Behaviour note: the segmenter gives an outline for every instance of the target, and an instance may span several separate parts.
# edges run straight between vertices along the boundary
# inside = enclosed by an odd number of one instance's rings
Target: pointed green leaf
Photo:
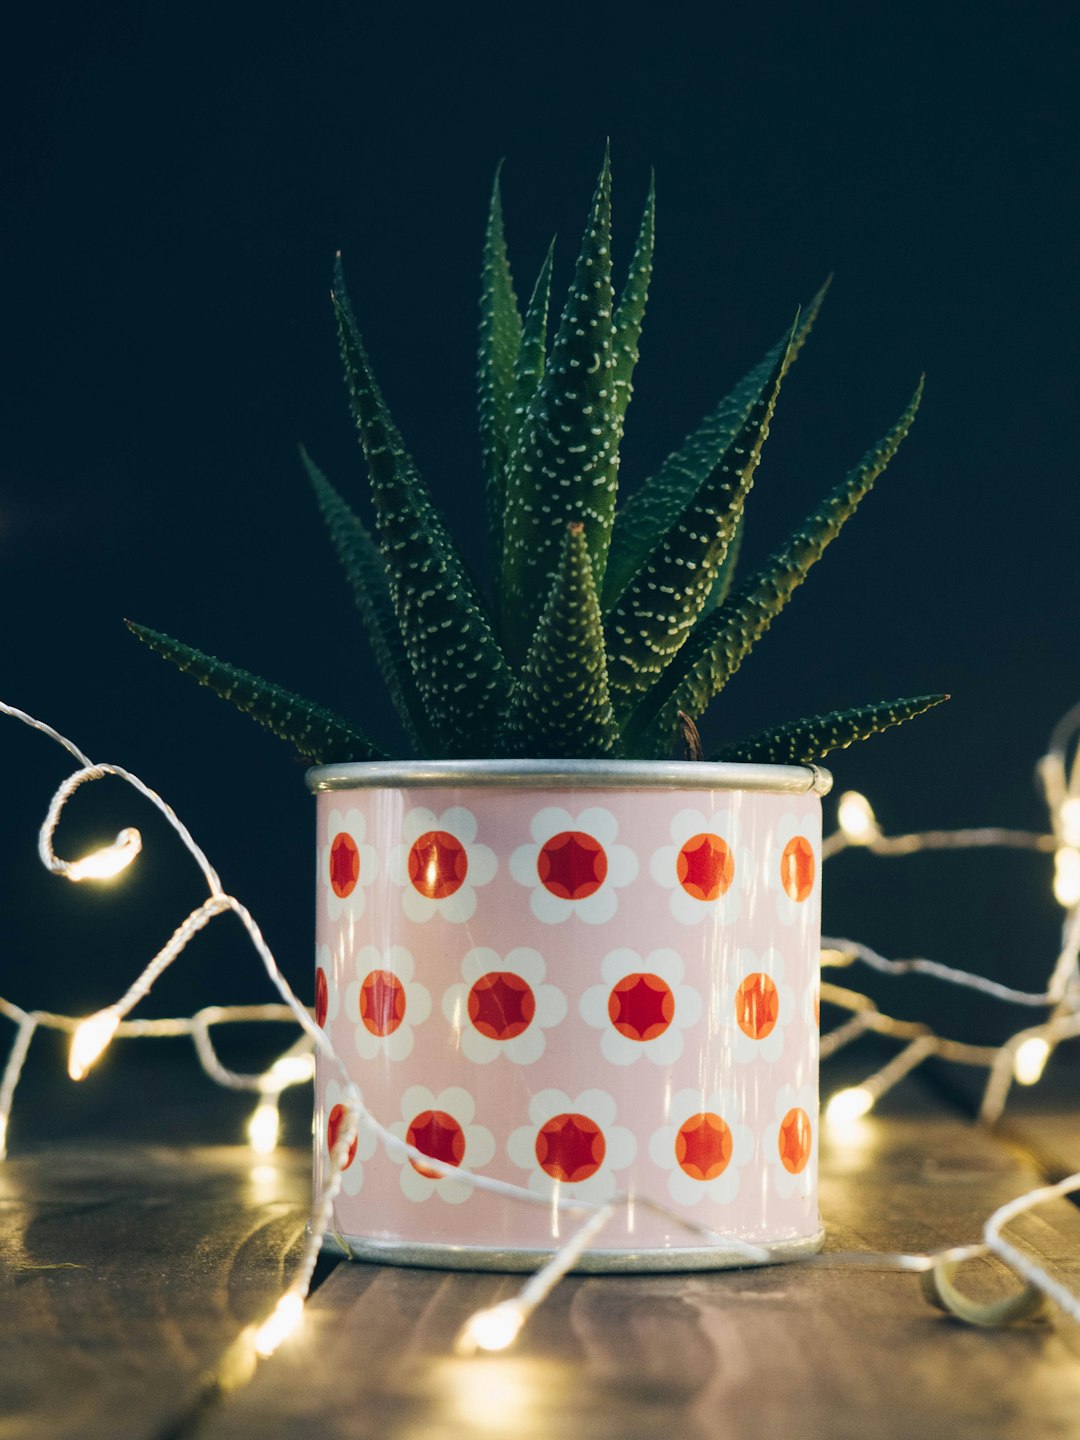
[[[606,624],[610,684],[617,714],[626,715],[655,684],[686,639],[708,597],[737,528],[769,428],[785,363],[785,353],[780,353],[769,380],[722,460],[657,544],[621,596]]]
[[[698,717],[729,681],[758,639],[765,632],[891,460],[910,429],[921,401],[922,380],[901,419],[867,454],[776,554],[714,613],[700,623],[681,654],[647,702],[651,718],[655,717],[657,737],[674,734],[675,718],[680,710]],[[644,715],[634,719],[639,728]]]
[[[515,663],[524,657],[550,588],[568,522],[582,520],[597,584],[603,576],[616,493],[609,469],[616,442],[612,408],[613,333],[610,234],[611,229],[610,168],[606,154],[575,272],[545,375],[526,413],[508,468],[500,606],[508,652]]]
[[[497,171],[492,192],[483,254],[478,363],[478,400],[482,451],[487,480],[488,510],[492,536],[497,538],[501,530],[505,491],[505,472],[514,401],[515,374],[522,329],[505,242],[499,171]]]
[[[300,453],[334,546],[351,588],[385,684],[409,738],[416,751],[422,755],[429,753],[428,743],[423,736],[424,713],[392,605],[386,568],[378,548],[367,530],[302,446]]]
[[[524,417],[543,377],[547,352],[548,318],[555,242],[553,238],[532,292],[527,310],[515,369],[513,413],[508,434],[508,451],[512,452],[516,445]],[[497,518],[500,547],[503,516],[501,509]],[[501,558],[501,547],[495,553]]]
[[[610,754],[618,744],[618,732],[608,694],[602,623],[583,524],[579,522],[568,527],[558,570],[524,665],[516,681],[497,746],[499,755],[541,758],[588,758]]]
[[[638,235],[626,282],[615,313],[614,326],[614,409],[617,420],[622,421],[633,393],[632,377],[639,358],[639,345],[653,267],[655,236],[655,176],[652,176]]]
[[[762,733],[750,739],[729,744],[708,759],[717,761],[789,764],[811,764],[820,761],[833,750],[843,748],[920,715],[948,699],[948,695],[941,694],[877,703],[853,709],[804,718]]]
[[[379,391],[345,292],[339,260],[336,270],[334,303],[351,404],[370,473],[382,553],[386,562],[391,595],[405,649],[426,716],[425,732],[438,739],[438,753],[452,757],[487,753],[493,738],[498,715],[509,689],[510,675],[466,566],[432,502]]]
[[[611,610],[662,534],[668,530],[705,479],[714,470],[745,423],[752,407],[759,399],[786,344],[790,342],[784,375],[800,352],[820,311],[830,283],[827,279],[801,318],[793,340],[786,336],[776,344],[701,423],[677,451],[672,453],[654,476],[643,484],[623,505],[616,516],[602,598],[605,615]]]
[[[317,763],[368,761],[388,758],[386,752],[363,731],[339,715],[255,675],[134,622],[126,620],[129,629],[148,646],[240,709],[281,739],[293,744],[302,757]]]

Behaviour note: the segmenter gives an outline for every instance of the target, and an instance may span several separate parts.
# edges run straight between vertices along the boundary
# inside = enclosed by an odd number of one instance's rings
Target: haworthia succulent
[[[526,413],[508,466],[500,599],[503,630],[510,659],[517,664],[524,658],[547,594],[567,523],[582,520],[598,586],[602,578],[616,496],[610,469],[616,434],[612,410],[613,333],[611,263],[611,189],[609,160],[605,156],[574,275],[544,377]]]
[[[714,761],[795,764],[813,763],[831,752],[872,736],[921,714],[949,699],[946,693],[878,703],[806,718],[773,728],[747,740],[729,744],[707,758]]]
[[[507,452],[511,453],[516,446],[522,424],[529,405],[535,395],[543,377],[546,359],[548,331],[548,317],[555,242],[552,240],[532,292],[526,312],[515,371],[513,409],[507,439]],[[494,552],[501,562],[501,542],[503,515],[501,510],[497,518],[497,535],[500,543]]]
[[[426,754],[431,747],[424,733],[424,711],[405,650],[391,598],[386,567],[371,534],[301,446],[301,458],[313,487],[320,510],[364,621],[366,631],[386,686],[411,743],[419,754]]]
[[[923,386],[921,379],[911,402],[895,426],[871,449],[819,507],[811,513],[782,549],[769,558],[761,570],[736,591],[710,617],[699,624],[687,646],[646,702],[660,735],[672,733],[679,710],[698,717],[732,677],[759,638],[766,631],[887,466],[910,429],[921,399]]]
[[[382,551],[404,646],[427,718],[428,731],[441,754],[467,756],[487,753],[494,737],[500,706],[509,690],[510,674],[461,556],[434,507],[378,389],[345,293],[339,262],[336,272],[334,302],[351,404],[370,473]]]
[[[501,529],[505,495],[505,473],[514,400],[515,374],[522,329],[506,248],[499,175],[497,171],[492,191],[483,254],[478,363],[478,403],[482,454],[487,477],[488,514],[494,538]]]
[[[610,478],[613,485],[617,482],[618,447],[621,443],[626,412],[633,393],[632,377],[639,359],[640,339],[652,273],[655,242],[655,177],[652,177],[634,251],[626,280],[614,317],[613,415],[616,429],[615,450],[610,462]]]
[[[603,610],[608,614],[655,544],[657,536],[667,531],[707,476],[715,469],[743,426],[773,372],[777,359],[787,350],[784,374],[799,354],[820,311],[830,283],[827,279],[802,316],[793,336],[784,336],[742,379],[675,452],[668,456],[659,470],[629,498],[616,515],[602,596]]]
[[[746,421],[718,465],[658,542],[624,591],[606,623],[609,677],[617,714],[624,717],[655,684],[687,638],[711,590],[737,528],[768,431],[786,361],[786,350],[777,357],[770,377],[750,409]]]
[[[560,563],[525,662],[516,681],[496,749],[500,755],[561,758],[612,753],[618,745],[618,733],[608,691],[602,621],[582,522],[571,525],[565,535]]]
[[[231,665],[161,633],[127,620],[127,627],[148,646],[243,711],[275,735],[293,745],[301,756],[316,763],[386,759],[388,754],[363,731],[339,715],[254,674]]]

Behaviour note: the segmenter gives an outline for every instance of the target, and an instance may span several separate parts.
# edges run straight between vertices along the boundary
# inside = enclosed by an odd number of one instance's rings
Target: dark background
[[[830,270],[837,276],[818,329],[786,386],[749,513],[747,561],[760,559],[896,418],[925,369],[924,409],[894,466],[710,716],[707,738],[736,737],[789,716],[887,697],[951,690],[947,708],[831,760],[838,786],[868,792],[888,830],[967,824],[1046,825],[1031,773],[1053,721],[1080,696],[1076,584],[1076,16],[1062,3],[603,6],[590,3],[501,6],[175,5],[134,0],[25,14],[3,44],[0,452],[1,697],[51,722],[97,759],[125,764],[166,796],[261,923],[290,977],[309,994],[312,806],[290,752],[137,645],[120,623],[127,614],[343,709],[394,741],[388,707],[295,455],[299,440],[360,505],[365,482],[344,400],[328,299],[331,258],[339,246],[382,385],[422,468],[472,554],[483,556],[473,374],[480,240],[492,173],[500,156],[517,289],[527,290],[552,232],[559,232],[557,290],[564,290],[606,135],[614,155],[618,261],[627,259],[652,164],[658,174],[658,263],[624,449],[623,484],[640,482],[781,331]],[[114,998],[203,892],[178,847],[134,796],[106,783],[79,797],[58,839],[69,856],[131,822],[144,828],[148,852],[117,889],[67,886],[40,870],[34,833],[67,762],[46,740],[4,720],[0,995],[77,1014]],[[1055,952],[1057,921],[1045,858],[986,855],[885,863],[850,854],[829,865],[825,925],[896,954],[923,953],[1040,989]],[[145,1014],[270,995],[237,925],[218,920],[160,985]],[[1008,1033],[1018,1016],[924,984],[878,987],[891,1006],[978,1039]]]

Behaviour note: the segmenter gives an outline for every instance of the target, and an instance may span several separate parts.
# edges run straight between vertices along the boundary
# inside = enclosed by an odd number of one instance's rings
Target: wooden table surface
[[[144,1070],[115,1092],[129,1101],[70,1117],[65,1087],[56,1079],[14,1112],[8,1160],[0,1170],[0,1440],[284,1440],[335,1437],[419,1440],[480,1436],[623,1440],[890,1437],[1031,1437],[1080,1435],[1080,1329],[1058,1314],[1002,1332],[971,1329],[928,1306],[914,1276],[829,1259],[830,1252],[932,1248],[975,1241],[988,1211],[1033,1185],[1080,1166],[1080,1122],[1074,1082],[1024,1096],[997,1133],[981,1131],[951,1105],[910,1081],[848,1141],[823,1140],[821,1204],[829,1235],[825,1258],[813,1264],[687,1276],[570,1278],[556,1290],[509,1353],[468,1360],[452,1355],[453,1336],[472,1310],[513,1293],[521,1278],[323,1262],[304,1326],[245,1382],[228,1389],[223,1360],[240,1330],[270,1310],[297,1256],[307,1213],[310,1157],[297,1144],[262,1162],[227,1139],[240,1133],[248,1104],[191,1075],[171,1090],[143,1082]],[[1060,1199],[1015,1223],[1012,1233],[1066,1282],[1080,1289],[1080,1209]],[[979,1261],[963,1272],[971,1293],[999,1294],[1013,1283],[994,1261]],[[294,1101],[292,1129],[301,1136],[304,1120]],[[108,1063],[119,1077],[127,1061],[117,1054]]]

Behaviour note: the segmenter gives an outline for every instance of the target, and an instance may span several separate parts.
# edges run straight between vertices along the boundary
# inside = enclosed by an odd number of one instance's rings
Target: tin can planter
[[[316,1017],[353,1068],[365,1105],[393,1133],[438,1159],[523,1186],[545,1200],[560,1194],[599,1204],[619,1194],[656,1202],[718,1232],[759,1245],[779,1260],[814,1251],[821,1243],[817,1180],[821,798],[832,779],[817,768],[698,763],[464,762],[327,765],[308,772],[318,809]],[[557,1210],[487,1194],[414,1162],[361,1128],[335,1209],[333,1227],[358,1258],[450,1268],[524,1270],[542,1262],[580,1220]],[[640,1202],[622,1206],[578,1269],[620,1271],[708,1269],[743,1263],[737,1251],[710,1244]],[[340,1090],[322,1063],[316,1081],[315,1168],[319,1186],[340,1119]]]

